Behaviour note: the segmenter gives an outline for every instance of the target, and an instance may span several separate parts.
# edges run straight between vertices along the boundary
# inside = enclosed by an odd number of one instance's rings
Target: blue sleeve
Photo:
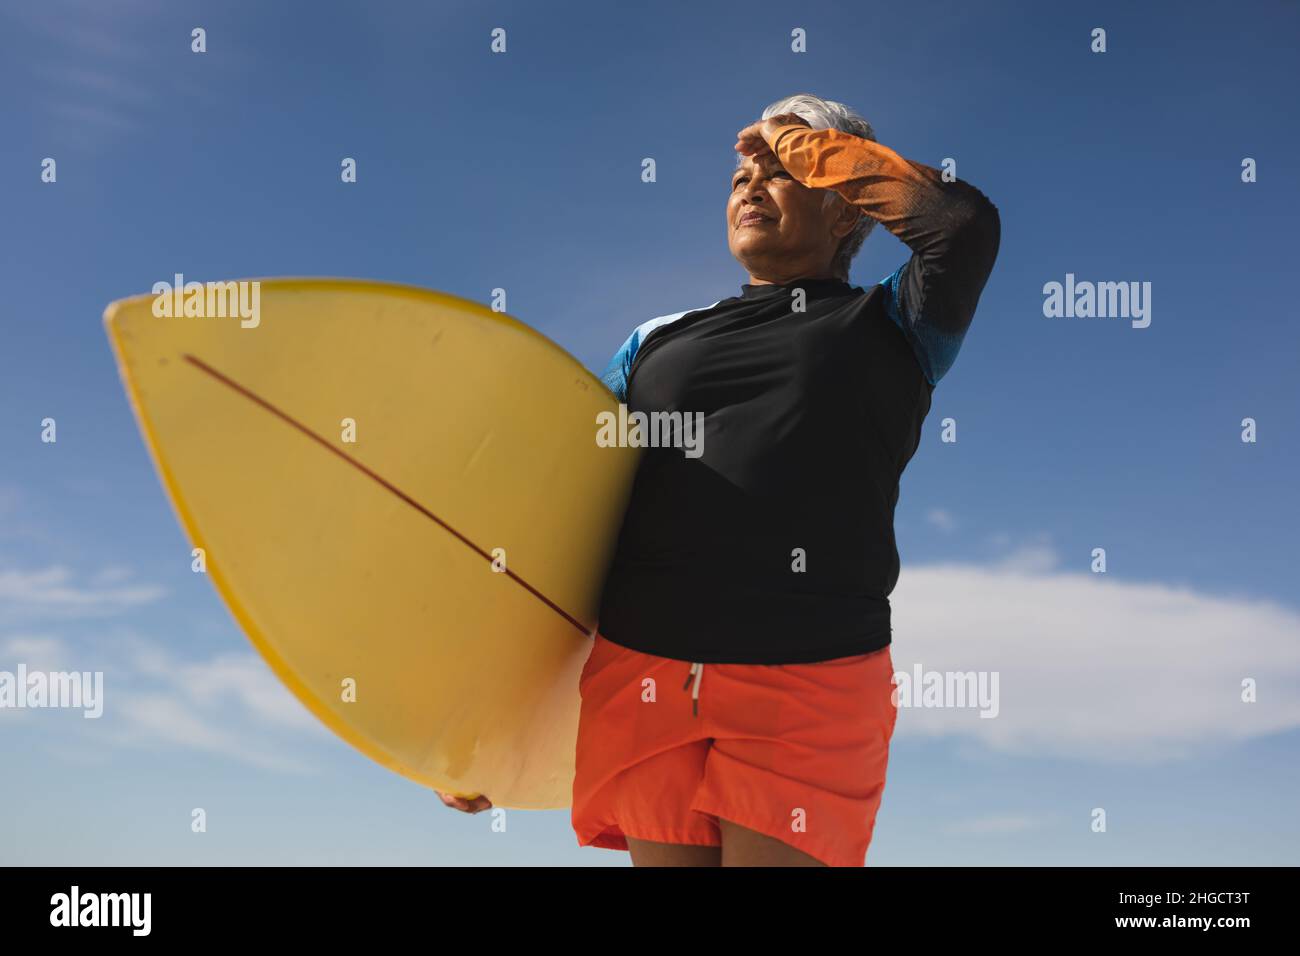
[[[914,352],[929,384],[934,387],[954,363],[965,334],[965,325],[953,332],[944,332],[925,320],[923,316],[909,305],[905,291],[909,284],[905,280],[905,271],[913,264],[911,260],[880,281],[886,296],[886,310],[890,318],[903,332]]]
[[[896,232],[914,252],[905,264],[879,282],[886,292],[886,311],[907,338],[930,385],[934,387],[953,365],[994,263],[1000,242],[1000,216],[996,207],[980,191],[958,179],[944,185],[926,202],[906,221],[906,228]]]
[[[621,403],[626,403],[628,383],[632,366],[640,346],[652,331],[662,326],[670,324],[701,309],[693,309],[656,317],[637,326],[614,355],[600,376],[601,380]],[[715,302],[703,309],[709,309],[721,303]]]
[[[600,376],[601,380],[622,404],[626,402],[628,377],[630,373],[631,364],[639,344],[640,328],[632,332],[611,359]]]

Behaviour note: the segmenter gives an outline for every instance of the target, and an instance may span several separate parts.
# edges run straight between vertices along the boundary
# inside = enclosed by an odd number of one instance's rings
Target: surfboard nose
[[[355,280],[284,278],[225,282],[122,299],[107,306],[103,319],[144,438],[183,528],[223,601],[274,672],[315,715],[345,740],[388,768],[443,792],[492,795],[494,806],[556,809],[569,805],[578,709],[577,678],[589,650],[602,581],[638,462],[637,450],[597,445],[596,416],[618,407],[605,387],[564,350],[510,316],[441,292]]]

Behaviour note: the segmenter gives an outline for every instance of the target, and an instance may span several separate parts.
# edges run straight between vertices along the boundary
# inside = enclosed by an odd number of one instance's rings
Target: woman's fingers
[[[784,125],[798,124],[806,126],[807,122],[795,113],[778,114],[766,120],[754,123],[741,130],[737,135],[737,141],[734,150],[744,155],[762,155],[771,151],[766,136]]]
[[[456,809],[465,810],[467,806],[466,802],[461,798],[439,791],[435,791],[440,799],[445,805]]]
[[[746,155],[760,154],[769,150],[761,131],[762,123],[755,123],[741,130],[737,135],[737,141],[734,148],[736,152]]]
[[[445,805],[463,812],[476,813],[492,807],[491,802],[484,794],[468,799],[439,791],[434,791]]]
[[[767,134],[773,133],[782,126],[793,124],[807,127],[807,121],[797,113],[783,113],[751,124],[736,134],[736,151],[748,156],[752,153],[772,152],[767,142]]]

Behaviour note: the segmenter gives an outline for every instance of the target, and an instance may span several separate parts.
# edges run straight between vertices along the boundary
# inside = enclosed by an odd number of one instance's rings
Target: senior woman
[[[735,297],[647,321],[631,332],[602,377],[633,412],[673,411],[704,416],[702,455],[690,458],[671,446],[645,449],[603,594],[598,632],[583,674],[571,821],[580,844],[630,851],[633,865],[863,865],[881,800],[894,722],[889,595],[900,571],[892,523],[900,476],[916,449],[935,385],[952,365],[996,256],[1001,231],[997,210],[979,190],[879,145],[868,122],[841,104],[802,93],[776,102],[739,134],[726,208],[729,249],[750,277]],[[849,264],[877,220],[908,245],[907,263],[868,290],[848,284]]]

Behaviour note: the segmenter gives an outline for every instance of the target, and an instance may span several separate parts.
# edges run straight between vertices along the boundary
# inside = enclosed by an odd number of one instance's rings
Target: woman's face
[[[842,238],[851,231],[859,216],[859,211],[849,203],[837,199],[828,208],[824,207],[826,190],[807,188],[794,179],[770,151],[758,156],[746,156],[733,175],[727,208],[729,250],[754,279],[777,284],[800,277],[831,275],[831,262]]]

